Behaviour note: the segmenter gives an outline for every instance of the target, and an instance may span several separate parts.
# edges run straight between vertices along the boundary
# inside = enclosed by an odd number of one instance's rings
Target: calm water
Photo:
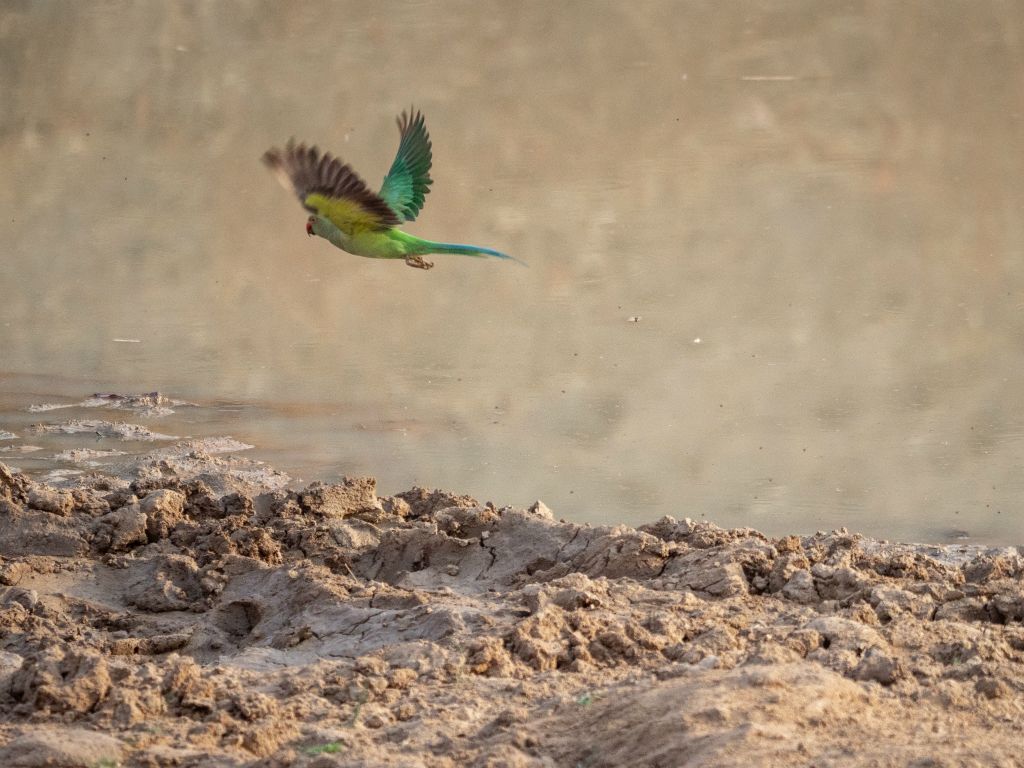
[[[888,538],[1024,543],[1024,4],[1008,2],[477,3],[78,3],[67,1],[0,4],[0,429],[22,434],[31,402],[80,399],[93,391],[159,391],[204,405],[147,425],[177,434],[231,434],[257,446],[253,454],[307,480],[368,472],[390,493],[417,483],[466,491],[503,505],[545,500],[558,514],[576,520],[637,523],[670,513],[787,534],[843,526]],[[305,213],[257,161],[264,150],[292,135],[335,150],[377,186],[398,146],[393,116],[412,102],[423,109],[434,142],[434,187],[413,234],[490,246],[523,257],[531,266],[441,256],[431,273],[350,256],[304,234]]]

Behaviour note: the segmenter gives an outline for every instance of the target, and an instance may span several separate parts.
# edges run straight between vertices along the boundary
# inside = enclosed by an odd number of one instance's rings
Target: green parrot
[[[434,265],[422,257],[426,254],[460,254],[477,257],[491,256],[503,259],[520,260],[489,248],[424,240],[405,233],[396,227],[403,222],[413,221],[420,211],[433,180],[429,176],[432,161],[431,142],[420,111],[403,112],[397,120],[400,136],[398,152],[384,180],[379,193],[373,193],[350,166],[328,153],[321,154],[316,146],[308,147],[289,140],[283,151],[273,147],[264,154],[262,160],[275,173],[286,188],[295,192],[303,206],[311,213],[306,224],[307,236],[318,235],[348,253],[369,258],[402,259],[410,266],[428,270]]]

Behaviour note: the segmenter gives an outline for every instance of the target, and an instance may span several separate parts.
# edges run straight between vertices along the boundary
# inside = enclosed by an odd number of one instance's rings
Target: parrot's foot
[[[405,257],[405,263],[409,266],[415,268],[426,270],[432,269],[434,265],[432,262],[428,261],[417,255],[409,255]]]

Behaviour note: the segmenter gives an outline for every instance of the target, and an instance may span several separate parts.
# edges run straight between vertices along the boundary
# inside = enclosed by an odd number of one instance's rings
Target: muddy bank
[[[241,766],[319,768],[334,766],[896,766],[1019,765],[1024,672],[1024,562],[1017,550],[886,545],[844,532],[772,539],[756,532],[665,518],[642,527],[588,527],[560,521],[540,502],[528,509],[494,508],[462,495],[420,488],[380,498],[370,477],[290,491],[268,467],[261,473],[196,447],[141,456],[119,474],[84,473],[58,488],[0,467],[0,766]]]

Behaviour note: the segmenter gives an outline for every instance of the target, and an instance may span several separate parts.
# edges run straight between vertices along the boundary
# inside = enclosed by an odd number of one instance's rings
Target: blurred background
[[[30,403],[79,399],[95,391],[160,392],[201,405],[147,425],[173,434],[228,434],[257,446],[251,453],[306,481],[372,473],[387,494],[418,484],[466,492],[501,505],[543,501],[568,520],[638,524],[669,513],[782,534],[840,527],[902,540],[1024,543],[1024,5],[1011,1],[535,2],[181,2],[90,3],[5,0],[0,14],[0,431],[21,436]],[[292,135],[338,153],[377,187],[398,147],[394,116],[412,103],[424,111],[434,145],[434,188],[412,234],[499,248],[530,266],[441,255],[430,273],[348,255],[304,234],[306,213],[259,163],[261,153]],[[47,468],[47,457],[0,457],[27,470]]]

